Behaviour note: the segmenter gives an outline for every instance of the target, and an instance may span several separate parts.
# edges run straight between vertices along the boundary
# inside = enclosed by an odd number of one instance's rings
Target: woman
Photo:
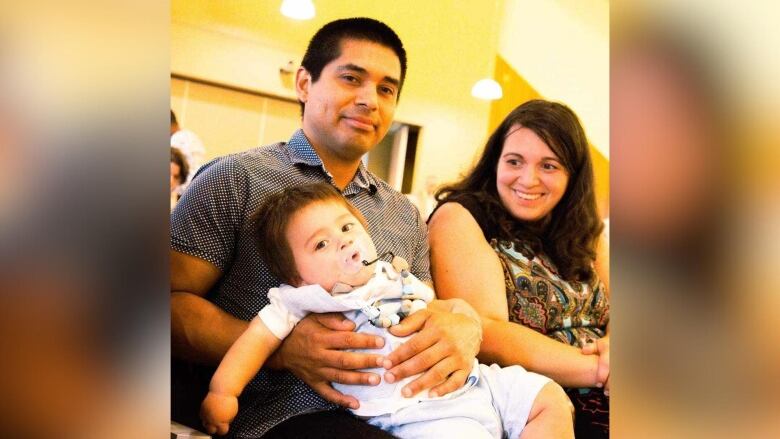
[[[592,167],[586,138],[576,115],[564,105],[535,99],[525,103],[511,112],[489,139],[479,163],[464,179],[437,192],[438,206],[429,221],[432,269],[437,295],[444,299],[458,297],[467,300],[482,315],[484,337],[479,358],[486,363],[494,362],[504,366],[516,364],[550,377],[566,388],[576,410],[575,437],[608,437],[609,341],[607,325],[609,319],[608,290],[608,250],[602,234],[603,224],[596,211]]]

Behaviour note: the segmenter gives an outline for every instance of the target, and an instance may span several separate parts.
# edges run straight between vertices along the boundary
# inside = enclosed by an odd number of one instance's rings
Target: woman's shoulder
[[[461,203],[461,200],[449,200],[439,205],[431,215],[428,225],[431,233],[441,232],[448,233],[457,233],[460,237],[465,233],[472,233],[480,235],[482,239],[486,239],[485,230],[480,216],[470,209],[468,204]]]
[[[448,200],[438,205],[432,213],[429,222],[429,226],[434,226],[435,224],[456,222],[460,222],[471,219],[472,221],[475,220],[474,216],[470,210],[465,205],[458,201],[454,201]]]
[[[464,193],[449,197],[444,203],[440,204],[431,216],[431,223],[439,210],[443,210],[440,215],[441,216],[457,220],[459,219],[463,221],[468,220],[474,221],[485,237],[491,236],[494,225],[490,218],[489,214],[485,208],[487,201],[480,199],[476,194]]]
[[[428,224],[429,228],[438,226],[443,223],[448,224],[462,217],[470,215],[466,209],[464,209],[462,205],[456,202],[446,201],[438,204],[431,213],[428,220]]]
[[[479,218],[483,215],[477,195],[470,193],[460,193],[449,195],[437,205],[432,214],[441,209],[445,209],[451,215],[453,211],[461,214],[466,213],[475,218]]]

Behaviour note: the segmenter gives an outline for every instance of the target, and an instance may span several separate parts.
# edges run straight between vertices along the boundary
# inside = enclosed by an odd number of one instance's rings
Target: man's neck
[[[346,161],[340,158],[333,159],[333,157],[327,158],[321,153],[318,151],[320,157],[326,170],[330,173],[337,187],[342,190],[352,181],[359,167],[360,159],[353,161]]]
[[[361,158],[353,159],[348,159],[331,153],[330,149],[317,145],[309,140],[310,143],[322,162],[324,167],[331,175],[337,187],[342,190],[352,181],[360,165]]]

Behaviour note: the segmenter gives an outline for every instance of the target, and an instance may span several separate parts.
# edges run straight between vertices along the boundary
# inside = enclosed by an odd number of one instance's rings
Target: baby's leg
[[[449,418],[418,422],[401,425],[387,431],[402,439],[423,439],[436,438],[469,439],[495,439],[493,435],[482,425],[476,420],[463,417],[457,417],[453,418]]]
[[[519,437],[523,439],[540,438],[574,438],[573,421],[573,415],[574,407],[560,385],[551,381],[541,389],[534,400],[528,420]]]
[[[573,438],[573,407],[568,397],[560,386],[545,376],[527,371],[519,366],[500,367],[494,364],[490,366],[480,365],[483,380],[489,385],[493,405],[500,417],[504,432],[510,439],[525,438]]]

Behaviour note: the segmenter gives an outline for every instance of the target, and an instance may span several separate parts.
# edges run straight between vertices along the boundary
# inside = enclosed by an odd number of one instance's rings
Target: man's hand
[[[582,349],[582,354],[596,354],[599,356],[598,367],[596,374],[596,383],[597,387],[604,387],[604,391],[607,396],[609,395],[609,376],[610,372],[609,359],[610,344],[609,335],[608,335],[585,345]]]
[[[392,334],[400,337],[418,333],[385,358],[382,364],[388,371],[385,375],[385,380],[391,383],[419,373],[424,373],[403,388],[402,394],[407,397],[414,395],[423,390],[430,389],[429,395],[433,397],[447,394],[462,386],[472,369],[474,360],[480,348],[482,327],[479,319],[462,312],[453,312],[453,302],[437,300],[431,303],[427,309],[419,311],[409,316],[399,324],[389,329]]]
[[[343,394],[332,387],[331,382],[358,385],[379,385],[380,378],[377,374],[356,371],[356,369],[373,368],[378,367],[381,356],[377,355],[342,351],[346,349],[370,349],[384,347],[384,338],[352,332],[355,324],[339,313],[310,314],[299,322],[269,361],[268,365],[273,368],[289,370],[308,385],[325,399],[336,404],[354,409],[359,407],[359,401],[352,396]]]
[[[228,432],[230,422],[234,419],[238,412],[238,401],[236,396],[209,392],[203,402],[201,406],[200,416],[207,433],[213,435],[213,434],[224,435]]]

